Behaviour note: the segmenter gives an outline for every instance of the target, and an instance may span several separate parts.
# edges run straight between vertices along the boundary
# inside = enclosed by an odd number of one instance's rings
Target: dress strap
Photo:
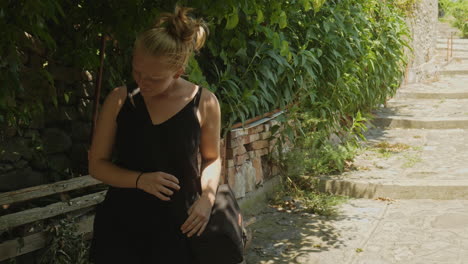
[[[134,99],[134,96],[139,93],[139,88],[137,83],[133,81],[134,82],[130,82],[126,85],[127,89],[127,98],[133,106],[134,107],[136,107]]]
[[[134,82],[130,82],[126,84],[127,89],[127,93],[129,93],[129,94],[134,92],[134,89],[135,91],[138,87],[138,84],[137,83],[133,81]]]

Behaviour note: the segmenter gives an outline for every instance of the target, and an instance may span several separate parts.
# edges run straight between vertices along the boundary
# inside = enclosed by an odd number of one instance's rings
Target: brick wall
[[[225,170],[222,177],[227,179],[237,198],[242,198],[248,193],[254,191],[259,187],[267,180],[278,174],[278,168],[271,161],[270,156],[274,151],[274,146],[277,140],[277,135],[272,135],[271,128],[280,122],[270,118],[266,118],[256,122],[248,127],[231,130],[226,138],[227,142],[223,141],[223,145],[227,143],[225,157]]]

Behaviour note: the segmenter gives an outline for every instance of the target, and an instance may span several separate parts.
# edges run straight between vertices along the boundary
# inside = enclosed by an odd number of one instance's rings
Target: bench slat
[[[22,238],[23,242],[20,242],[19,238],[17,239],[6,241],[0,244],[0,261],[3,261],[12,258],[35,251],[45,247],[47,242],[48,236],[47,232],[43,231],[36,234],[29,235]],[[92,232],[94,216],[86,218],[78,223],[78,234],[87,234]]]
[[[39,208],[35,208],[3,216],[0,217],[0,232],[5,230],[11,228],[19,226],[41,220],[49,218],[66,213],[95,205],[103,201],[106,191],[100,191],[102,192],[95,193],[72,199],[68,201],[55,203],[44,207]]]
[[[25,201],[46,196],[54,194],[63,192],[101,184],[102,182],[88,175],[85,176],[77,177],[69,180],[61,181],[50,184],[45,184],[4,193],[0,193],[0,205],[11,204]]]

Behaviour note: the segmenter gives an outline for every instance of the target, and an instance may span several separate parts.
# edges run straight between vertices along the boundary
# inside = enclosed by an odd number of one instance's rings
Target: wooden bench
[[[96,192],[58,202],[52,203],[42,207],[38,207],[0,216],[0,234],[4,234],[10,230],[24,226],[30,225],[41,221],[56,217],[64,217],[72,215],[74,218],[81,219],[77,222],[78,228],[78,233],[90,236],[92,232],[93,216],[89,214],[97,204],[103,201],[106,191],[102,190]],[[41,185],[0,194],[0,205],[4,209],[0,212],[13,205],[30,201],[52,195],[61,194],[89,187],[100,185],[102,183],[88,175],[75,178],[50,184]],[[44,248],[49,238],[49,233],[45,230],[32,230],[23,236],[14,238],[0,243],[0,261],[2,261],[35,251]]]

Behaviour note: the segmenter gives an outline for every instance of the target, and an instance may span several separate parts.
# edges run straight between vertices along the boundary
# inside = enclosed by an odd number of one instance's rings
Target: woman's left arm
[[[205,88],[202,92],[202,96],[199,107],[199,117],[201,128],[201,135],[200,150],[202,158],[201,175],[202,195],[192,206],[188,212],[189,216],[180,229],[189,237],[195,234],[200,235],[205,229],[210,217],[212,206],[214,205],[217,187],[220,180],[221,168],[220,145],[220,128],[221,118],[219,102],[214,94]]]
[[[217,188],[219,183],[221,171],[220,142],[220,134],[221,118],[219,102],[214,94],[205,88],[202,94],[205,94],[204,98],[202,97],[200,108],[201,120],[201,135],[200,150],[202,159],[201,170],[202,195],[211,201],[213,206]]]

